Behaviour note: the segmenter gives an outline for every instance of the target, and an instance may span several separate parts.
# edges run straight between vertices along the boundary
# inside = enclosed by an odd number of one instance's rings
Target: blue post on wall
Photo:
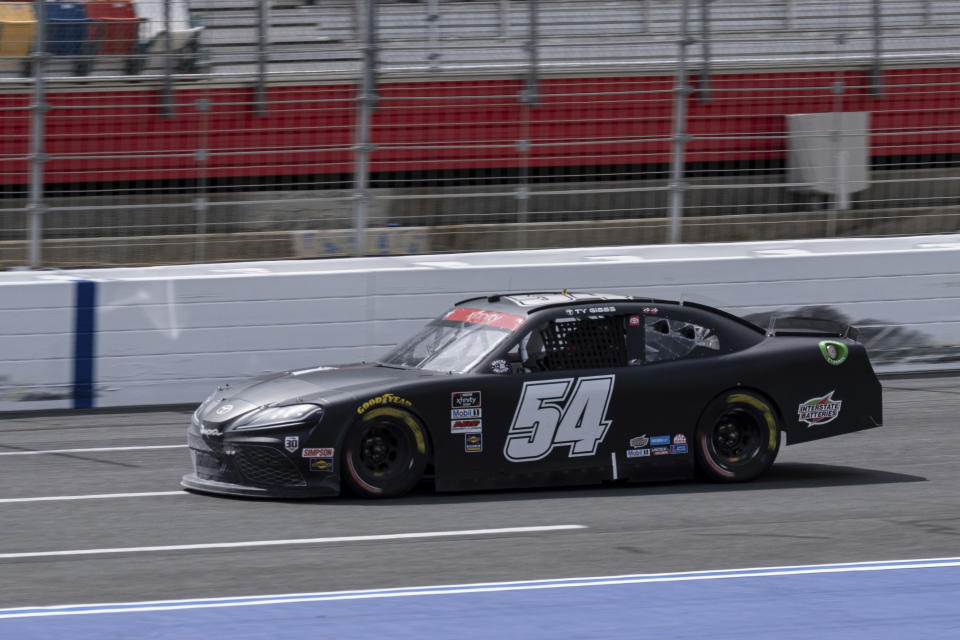
[[[73,408],[78,409],[92,408],[94,397],[94,369],[96,325],[95,321],[96,299],[96,281],[76,281],[76,290],[74,344]]]

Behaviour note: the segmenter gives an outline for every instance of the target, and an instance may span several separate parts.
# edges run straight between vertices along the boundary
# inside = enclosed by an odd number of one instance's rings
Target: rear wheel
[[[422,476],[429,459],[427,434],[425,430],[413,415],[403,410],[392,407],[382,407],[368,411],[348,433],[343,446],[342,481],[352,492],[362,497],[373,498],[395,497],[406,493],[415,486]]]
[[[701,470],[713,480],[723,482],[742,482],[752,480],[767,470],[774,463],[780,444],[780,431],[775,413],[767,400],[757,394],[748,391],[734,390],[723,394],[708,405],[698,423],[696,439],[696,457]]]

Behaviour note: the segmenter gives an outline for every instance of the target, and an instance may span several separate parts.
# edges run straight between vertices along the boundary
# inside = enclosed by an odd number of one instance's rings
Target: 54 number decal
[[[612,421],[605,419],[615,380],[615,375],[608,375],[524,383],[519,404],[508,432],[504,450],[505,457],[512,462],[522,462],[539,460],[547,456],[555,447],[569,446],[569,457],[594,455],[607,432]]]

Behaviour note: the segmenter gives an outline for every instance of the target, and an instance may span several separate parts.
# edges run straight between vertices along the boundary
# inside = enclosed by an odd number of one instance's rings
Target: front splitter
[[[223,482],[199,477],[195,472],[182,476],[181,485],[188,490],[210,494],[240,496],[258,498],[310,498],[335,496],[339,494],[338,489],[324,485],[295,487],[259,487]]]

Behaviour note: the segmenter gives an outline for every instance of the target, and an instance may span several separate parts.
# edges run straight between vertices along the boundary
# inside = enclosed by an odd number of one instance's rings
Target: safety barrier
[[[126,269],[49,272],[23,271],[0,273],[0,411],[166,404],[200,401],[218,382],[232,382],[266,372],[374,358],[460,299],[484,293],[570,289],[700,301],[764,322],[772,312],[826,316],[857,325],[879,371],[926,371],[960,367],[960,235],[897,238],[589,248],[540,251],[200,265]]]

